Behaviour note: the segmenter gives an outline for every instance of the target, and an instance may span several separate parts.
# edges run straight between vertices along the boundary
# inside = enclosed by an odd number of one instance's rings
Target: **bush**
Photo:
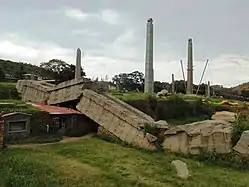
[[[17,99],[15,100],[21,99],[20,95],[17,91],[16,88],[16,84],[14,83],[0,83],[0,99]]]
[[[236,116],[236,120],[233,124],[232,135],[231,142],[232,140],[232,145],[235,146],[239,140],[243,132],[249,130],[249,123],[248,116],[249,118],[248,114],[238,113]]]
[[[206,119],[210,119],[211,117],[214,113],[214,109],[207,104],[204,104],[201,100],[190,101],[186,101],[180,97],[176,95],[169,96],[167,99],[156,99],[156,97],[152,95],[147,95],[146,99],[134,100],[130,100],[126,101],[127,103],[149,115],[156,120],[163,120],[170,121],[172,120],[177,121],[181,120],[182,121],[186,121],[186,119],[190,119],[191,117],[195,121],[199,119],[203,120]]]

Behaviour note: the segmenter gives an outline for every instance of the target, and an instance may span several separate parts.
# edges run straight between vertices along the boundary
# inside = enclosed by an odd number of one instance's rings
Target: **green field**
[[[206,187],[210,186],[215,187],[242,187],[249,186],[249,180],[248,176],[249,172],[235,170],[227,168],[220,168],[213,165],[209,165],[191,160],[181,159],[187,163],[191,174],[191,177],[185,181],[178,178],[174,169],[171,164],[171,161],[178,158],[173,155],[161,153],[143,151],[132,148],[124,147],[95,138],[78,140],[77,142],[59,143],[44,146],[25,148],[10,148],[0,155],[0,186],[5,187],[9,186],[20,187],[84,187],[130,187],[138,186],[143,187],[155,187],[159,186],[164,187],[184,186],[189,187]]]

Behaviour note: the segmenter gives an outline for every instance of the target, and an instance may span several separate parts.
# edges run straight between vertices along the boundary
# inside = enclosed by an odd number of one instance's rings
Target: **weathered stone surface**
[[[169,92],[167,91],[169,90],[164,89],[159,92],[157,94],[158,97],[165,96],[167,96]]]
[[[155,144],[152,142],[156,141],[156,137],[152,135],[144,133],[140,128],[141,125],[151,123],[151,119],[149,122],[149,117],[141,117],[141,114],[136,113],[132,110],[128,108],[116,101],[90,90],[85,89],[82,93],[81,101],[77,104],[77,109],[87,116],[92,119],[110,133],[127,142],[135,145],[141,147],[148,149],[155,149]],[[143,114],[144,116],[147,114]]]
[[[231,133],[232,127],[230,123],[226,121],[222,120],[206,120],[206,121],[191,123],[192,124],[181,125],[174,127],[165,132],[165,139],[163,143],[163,146],[166,151],[177,152],[195,154],[193,155],[199,154],[204,151],[215,151],[218,153],[229,153],[232,151],[231,142]]]
[[[81,95],[82,91],[84,87],[84,79],[82,78],[78,78],[80,79],[75,79],[63,82],[57,85],[52,89],[50,90],[50,94],[48,102],[48,104],[57,104],[61,103],[78,99]]]
[[[245,158],[249,159],[249,131],[244,131],[241,136],[240,140],[238,141],[236,145],[233,149],[237,152],[239,156]]]
[[[189,176],[189,172],[187,166],[188,165],[184,162],[180,160],[175,160],[171,162],[171,163],[175,168],[177,172],[177,176],[181,178],[182,179],[187,179]]]
[[[170,127],[167,122],[163,120],[158,120],[160,121],[156,121],[153,125],[154,126],[158,129],[163,129],[168,130]]]
[[[22,80],[21,81],[20,79],[17,83],[16,87],[18,92],[21,93],[23,102],[24,101],[39,102],[45,102],[48,100],[49,96],[49,91],[52,87],[51,85],[41,81]]]
[[[218,111],[220,112],[216,112],[212,117],[213,120],[224,120],[230,122],[234,122],[235,120],[235,113],[227,111]]]

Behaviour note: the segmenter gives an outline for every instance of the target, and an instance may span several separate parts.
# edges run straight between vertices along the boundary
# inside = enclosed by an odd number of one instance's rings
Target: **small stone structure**
[[[15,113],[11,113],[3,115],[2,117],[4,121],[4,134],[6,138],[19,138],[26,137],[30,132],[30,128],[31,114],[29,114],[18,112],[13,112]]]
[[[223,120],[207,120],[205,121],[192,123],[190,124],[176,126],[165,132],[165,139],[163,144],[163,148],[167,151],[176,152],[180,152],[186,154],[190,154],[197,155],[203,152],[209,152],[214,151],[218,153],[224,154],[232,152],[231,141],[231,133],[232,127],[231,123],[227,122]]]

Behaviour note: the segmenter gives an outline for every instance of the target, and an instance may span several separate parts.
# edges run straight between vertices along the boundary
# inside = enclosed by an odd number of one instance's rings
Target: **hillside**
[[[43,74],[44,69],[34,65],[26,63],[19,62],[15,62],[7,60],[4,60],[0,59],[0,68],[4,73],[7,79],[10,80],[14,80],[19,78],[22,74],[29,73],[33,73],[37,75],[42,76]]]
[[[244,91],[247,90],[249,90],[249,82],[247,82],[242,84],[241,84],[237,86],[231,88],[232,91],[237,93],[240,94]]]

